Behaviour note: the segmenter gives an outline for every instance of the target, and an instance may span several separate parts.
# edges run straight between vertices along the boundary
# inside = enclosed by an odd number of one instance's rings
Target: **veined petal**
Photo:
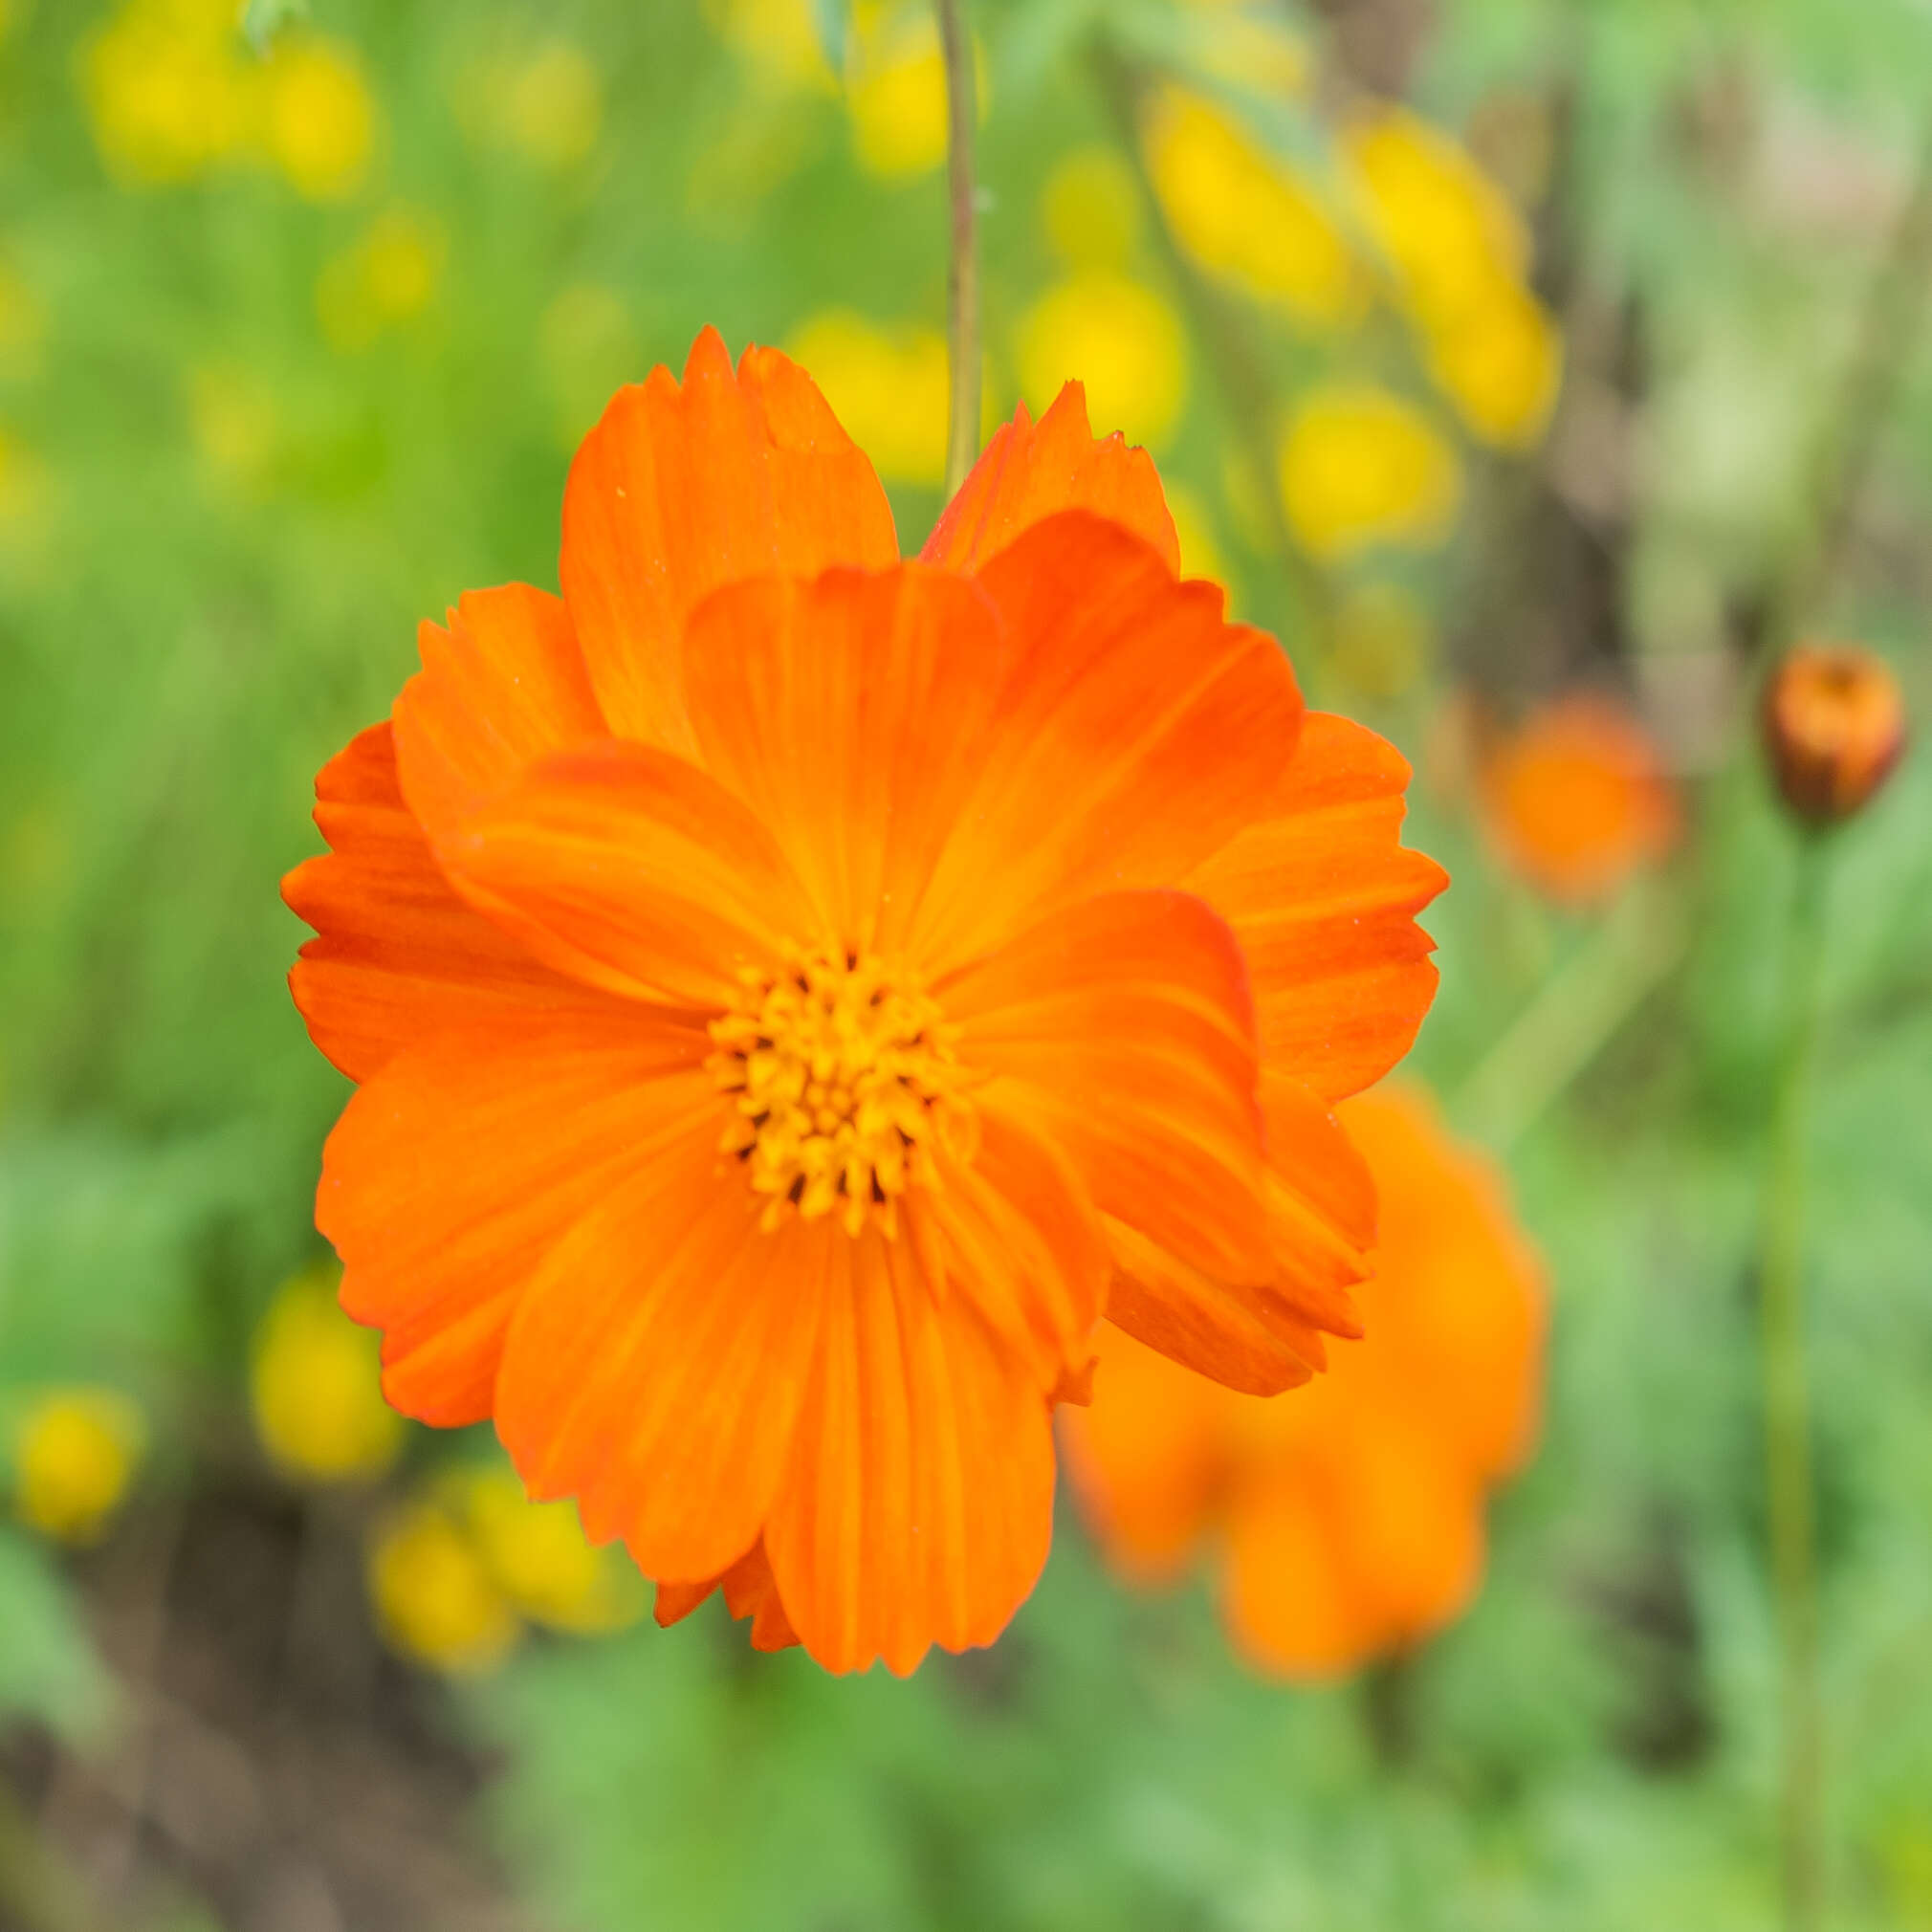
[[[1069,382],[1036,425],[1022,403],[1012,422],[1000,428],[943,514],[921,554],[926,560],[958,571],[977,571],[1038,522],[1065,510],[1085,510],[1135,533],[1154,550],[1172,575],[1179,572],[1178,543],[1153,460],[1143,449],[1129,447],[1120,432],[1096,440],[1090,433],[1083,384]]]
[[[1439,865],[1398,843],[1409,767],[1394,749],[1368,730],[1337,716],[1311,712],[1270,809],[1192,871],[1184,882],[1228,918],[1250,964],[1264,1061],[1280,1065],[1332,1102],[1379,1079],[1409,1048],[1435,992],[1434,942],[1416,923],[1416,916],[1448,881]]]
[[[1011,631],[1014,669],[999,696],[981,773],[931,882],[918,923],[917,953],[935,972],[980,955],[1059,906],[1109,889],[1171,886],[1230,838],[1273,793],[1294,749],[1303,706],[1286,658],[1264,633],[1223,623],[1223,597],[1212,584],[1176,582],[1164,560],[1137,537],[1081,512],[1037,523],[978,577]]]
[[[1054,1459],[1045,1399],[960,1293],[937,1298],[910,1244],[870,1234],[846,1248],[854,1263],[828,1298],[791,1465],[764,1538],[783,1609],[808,1653],[830,1671],[860,1670],[881,1658],[895,1674],[911,1673],[933,1642],[955,1650],[994,1640],[1032,1587],[1045,1560],[1051,1530]]]
[[[541,759],[509,791],[439,844],[438,857],[464,895],[560,972],[620,994],[716,1008],[732,999],[742,968],[771,966],[779,956],[783,939],[820,936],[809,904],[772,837],[743,805],[708,775],[672,755],[638,744],[612,740]]]
[[[505,1328],[538,1270],[579,1218],[701,1112],[714,1140],[716,1103],[710,1078],[698,1069],[711,1044],[701,1026],[581,987],[571,1006],[539,1013],[472,1016],[389,1061],[356,1094],[325,1145],[317,1221],[344,1262],[341,1303],[354,1319],[384,1330],[384,1394],[404,1413],[443,1426],[472,1423],[489,1416]]]
[[[1375,1220],[1375,1190],[1368,1169],[1325,1103],[1273,1069],[1264,1069],[1260,1087],[1268,1157],[1263,1188],[1272,1270],[1262,1282],[1238,1280],[1199,1267],[1125,1222],[1109,1221],[1108,1235],[1116,1271],[1108,1307],[1109,1319],[1138,1339],[1198,1373],[1246,1394],[1268,1395],[1295,1386],[1325,1366],[1323,1332],[1353,1339],[1363,1332],[1348,1289],[1367,1274]]]
[[[514,584],[465,595],[450,614],[447,629],[426,622],[418,632],[423,669],[406,683],[392,711],[402,788],[418,822],[435,836],[453,830],[466,814],[505,790],[530,763],[546,753],[608,735],[586,674],[563,600],[527,585]]]
[[[734,1618],[752,1618],[751,1643],[754,1650],[770,1652],[797,1646],[800,1640],[785,1614],[761,1539],[723,1574],[692,1584],[661,1583],[658,1587],[654,1615],[660,1627],[670,1627],[692,1613],[722,1584],[729,1612]]]
[[[1010,1106],[1069,1156],[1097,1206],[1203,1269],[1261,1282],[1275,1273],[1268,1241],[1253,1017],[1241,955],[1224,923],[1199,900],[1178,892],[1106,894],[1063,911],[935,989],[959,1034],[961,1059],[1018,1089]]]
[[[757,1538],[786,1467],[826,1307],[848,1292],[853,1243],[833,1222],[789,1220],[768,1234],[757,1225],[764,1203],[745,1184],[736,1163],[719,1153],[715,1097],[676,1140],[649,1151],[556,1249],[520,1307],[509,1336],[496,1394],[497,1430],[525,1482],[538,1498],[575,1496],[592,1540],[620,1535],[646,1575],[676,1579],[710,1576],[729,1569]]]
[[[908,563],[875,576],[839,570],[807,583],[770,579],[722,589],[698,607],[688,626],[685,676],[692,721],[703,764],[773,829],[793,867],[843,943],[867,953],[901,954],[932,870],[987,755],[986,735],[1007,650],[999,615],[985,596],[963,579]]]
[[[318,775],[316,821],[333,850],[296,867],[282,883],[284,900],[318,935],[304,944],[291,977],[291,991],[317,1045],[349,1078],[366,1081],[395,1054],[450,1022],[575,1002],[581,992],[464,902],[451,889],[399,790],[390,724],[384,722],[361,734]]]
[[[882,569],[898,555],[889,508],[871,465],[842,429],[807,377],[774,350],[750,350],[735,373],[717,332],[707,328],[692,347],[681,384],[664,367],[620,392],[578,452],[566,488],[560,577],[593,687],[614,733],[683,752],[691,745],[680,689],[683,620],[700,598],[723,584],[761,575],[811,576],[837,564]]]

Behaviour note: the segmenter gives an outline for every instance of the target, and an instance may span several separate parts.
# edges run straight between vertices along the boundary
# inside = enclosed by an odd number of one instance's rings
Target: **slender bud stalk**
[[[1769,1533],[1782,1653],[1781,1698],[1783,1921],[1787,1932],[1816,1932],[1823,1922],[1822,1752],[1812,1453],[1803,1290],[1806,1144],[1817,1025],[1819,973],[1825,932],[1827,842],[1814,835],[1805,838],[1789,932],[1787,975],[1788,1021],[1772,1123],[1770,1154],[1762,1218],[1759,1281]]]
[[[975,168],[976,84],[972,48],[962,16],[962,0],[935,0],[946,74],[949,124],[949,191],[951,217],[949,289],[950,397],[946,491],[949,497],[959,488],[977,457],[979,438],[981,361]]]

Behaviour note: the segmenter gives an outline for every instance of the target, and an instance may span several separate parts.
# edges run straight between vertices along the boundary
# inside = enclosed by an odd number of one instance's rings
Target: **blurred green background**
[[[1443,989],[1414,1061],[1462,1131],[1504,1155],[1555,1294],[1544,1448],[1494,1508],[1486,1585],[1469,1615],[1424,1651],[1319,1692],[1256,1680],[1231,1658],[1204,1583],[1145,1598],[1115,1586],[1065,1509],[1046,1579],[998,1648],[894,1680],[830,1680],[798,1653],[755,1658],[715,1606],[669,1634],[639,1621],[636,1582],[504,1490],[494,1445],[393,1427],[373,1404],[363,1340],[332,1316],[309,1208],[319,1146],[347,1088],[308,1045],[281,981],[302,933],[274,886],[309,851],[312,775],[408,674],[415,625],[475,584],[554,581],[567,460],[615,386],[684,353],[701,324],[798,352],[886,474],[908,549],[937,514],[946,408],[943,110],[928,10],[805,0],[318,0],[304,9],[217,0],[0,0],[0,1405],[16,1521],[0,1531],[0,1925],[288,1932],[455,1928],[1241,1932],[1763,1927],[1775,1916],[1775,1640],[1765,1548],[1751,1254],[1794,846],[1757,765],[1750,708],[1764,654],[1802,627],[1862,640],[1888,657],[1921,716],[1932,692],[1932,372],[1922,305],[1932,269],[1932,13],[1917,0],[980,1],[988,424],[1084,374],[1096,425],[1151,444],[1171,482],[1187,560],[1284,640],[1311,696],[1385,731],[1417,764],[1409,836],[1456,878],[1433,912]],[[1932,1927],[1932,767],[1921,757],[1836,842],[1809,1280],[1818,1404],[1830,1866],[1837,1926]],[[1681,834],[1576,904],[1526,865],[1485,774],[1538,705],[1578,687],[1615,696],[1654,744]]]

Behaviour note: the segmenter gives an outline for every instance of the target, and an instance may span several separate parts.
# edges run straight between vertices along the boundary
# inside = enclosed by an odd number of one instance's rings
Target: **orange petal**
[[[1363,1332],[1348,1289],[1367,1273],[1375,1219],[1375,1189],[1366,1165],[1324,1103],[1278,1074],[1264,1071],[1260,1090],[1269,1155],[1263,1183],[1271,1273],[1259,1283],[1231,1279],[1193,1265],[1139,1229],[1110,1220],[1107,1233],[1117,1271],[1107,1308],[1111,1321],[1155,1350],[1212,1380],[1246,1394],[1269,1395],[1296,1386],[1326,1366],[1322,1332],[1355,1338]]]
[[[986,597],[966,581],[909,563],[874,576],[837,571],[808,584],[770,579],[728,588],[708,599],[692,616],[687,637],[686,692],[700,756],[709,770],[768,823],[842,944],[900,954],[932,869],[987,755],[986,732],[1001,681],[1005,645],[999,616]]]
[[[690,1614],[722,1584],[730,1613],[735,1618],[753,1617],[751,1639],[754,1650],[771,1652],[797,1646],[800,1641],[786,1617],[761,1540],[721,1575],[693,1584],[659,1584],[654,1616],[661,1627],[670,1627]]]
[[[688,1116],[677,1137],[645,1148],[553,1253],[519,1306],[506,1344],[494,1406],[499,1435],[526,1483],[538,1498],[576,1497],[589,1537],[622,1536],[640,1569],[652,1577],[695,1578],[725,1571],[757,1536],[786,1466],[824,1306],[846,1290],[851,1240],[831,1222],[791,1220],[765,1234],[757,1224],[764,1204],[717,1147],[723,1111],[714,1095]]]
[[[1038,1579],[1050,1542],[1054,1462],[1046,1404],[1040,1391],[958,1293],[937,1299],[908,1244],[869,1234],[846,1247],[855,1263],[828,1298],[790,1471],[764,1538],[784,1610],[809,1655],[830,1671],[860,1670],[881,1658],[895,1674],[911,1673],[933,1642],[954,1651],[994,1640]]]
[[[283,898],[319,935],[304,944],[291,977],[292,991],[317,1046],[351,1079],[366,1080],[397,1052],[450,1021],[575,1001],[580,993],[459,898],[440,870],[398,787],[391,726],[385,722],[362,732],[318,775],[316,819],[333,851],[298,866],[283,880]]]
[[[749,350],[736,373],[714,329],[696,339],[680,384],[664,367],[619,393],[582,445],[570,472],[564,502],[561,578],[591,680],[612,730],[625,736],[686,751],[690,742],[680,689],[683,619],[701,598],[723,583],[769,574],[809,577],[839,563],[882,569],[898,555],[889,508],[870,463],[845,433],[806,376],[773,350]]]
[[[1179,573],[1178,542],[1153,462],[1144,450],[1129,447],[1118,431],[1098,441],[1091,436],[1082,384],[1069,382],[1036,426],[1022,403],[1012,423],[1001,427],[948,507],[921,553],[925,560],[959,571],[976,571],[1032,526],[1063,510],[1086,510],[1134,532],[1157,553],[1171,575]]]
[[[1087,1363],[1107,1287],[1108,1257],[1090,1203],[1064,1153],[1001,1109],[997,1093],[988,1088],[978,1124],[978,1145],[970,1164],[944,1163],[939,1187],[907,1201],[906,1232],[935,1294],[964,1296],[1040,1390],[1056,1399],[1068,1379],[1077,1380]]]
[[[732,999],[742,968],[774,964],[784,937],[820,938],[808,903],[769,832],[714,779],[678,757],[648,746],[610,740],[540,759],[514,788],[440,844],[437,856],[464,894],[557,970],[620,994],[716,1007]]]
[[[1221,1593],[1224,1614],[1239,1647],[1262,1669],[1286,1678],[1319,1681],[1347,1675],[1386,1645],[1390,1634],[1366,1615],[1346,1553],[1347,1527],[1307,1470],[1297,1467],[1253,1486],[1230,1513]]]
[[[608,734],[585,672],[566,606],[560,599],[524,584],[466,594],[450,615],[448,630],[425,622],[418,634],[423,669],[406,683],[392,711],[403,792],[419,822],[435,836],[452,830],[466,814],[500,793],[538,756]]]
[[[1135,1581],[1158,1583],[1177,1578],[1211,1522],[1228,1472],[1220,1410],[1228,1398],[1218,1389],[1116,1329],[1104,1330],[1092,1406],[1061,1415],[1060,1429],[1069,1481],[1098,1539],[1116,1567]]]
[[[1398,843],[1409,767],[1392,746],[1346,718],[1310,712],[1272,808],[1196,868],[1184,881],[1228,919],[1250,961],[1263,1057],[1332,1101],[1374,1082],[1407,1051],[1433,997],[1438,976],[1429,956],[1434,943],[1414,918],[1448,881],[1440,867]]]
[[[342,1305],[355,1319],[384,1329],[384,1393],[403,1413],[444,1426],[468,1424],[489,1416],[505,1327],[540,1264],[571,1226],[647,1155],[669,1130],[701,1109],[712,1133],[717,1103],[708,1076],[692,1070],[710,1049],[708,1035],[685,1021],[581,988],[574,1007],[539,1014],[472,1017],[389,1061],[353,1099],[326,1143],[316,1218],[343,1260]]]
[[[982,962],[934,988],[950,1021],[958,1023],[961,1059],[1021,1090],[1009,1104],[1071,1157],[1096,1205],[1203,1268],[1257,1280],[1272,1275],[1262,1188],[1263,1159],[1252,1014],[1243,961],[1224,923],[1200,901],[1175,891],[1105,894],[1053,915]]]
[[[1011,629],[1014,670],[1001,693],[980,781],[963,806],[961,828],[937,866],[919,922],[919,950],[933,966],[973,958],[1061,905],[1109,889],[1171,885],[1231,838],[1275,792],[1294,749],[1303,707],[1287,659],[1264,633],[1223,623],[1223,595],[1210,584],[1176,582],[1162,558],[1128,531],[1076,511],[1036,525],[979,577]]]

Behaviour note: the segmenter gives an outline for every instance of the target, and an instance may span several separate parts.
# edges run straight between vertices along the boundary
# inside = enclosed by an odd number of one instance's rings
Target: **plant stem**
[[[1782,1847],[1784,1922],[1788,1932],[1814,1932],[1823,1922],[1821,1711],[1818,1682],[1818,1625],[1810,1399],[1806,1354],[1803,1281],[1805,1155],[1818,1016],[1819,969],[1823,950],[1827,850],[1815,834],[1805,840],[1788,942],[1786,1043],[1773,1112],[1759,1272],[1769,1533],[1781,1640]]]
[[[945,492],[949,497],[957,490],[977,459],[979,439],[981,362],[975,165],[976,89],[972,46],[961,16],[963,0],[935,0],[946,74],[949,124],[949,192],[951,212],[949,294],[950,406]]]

